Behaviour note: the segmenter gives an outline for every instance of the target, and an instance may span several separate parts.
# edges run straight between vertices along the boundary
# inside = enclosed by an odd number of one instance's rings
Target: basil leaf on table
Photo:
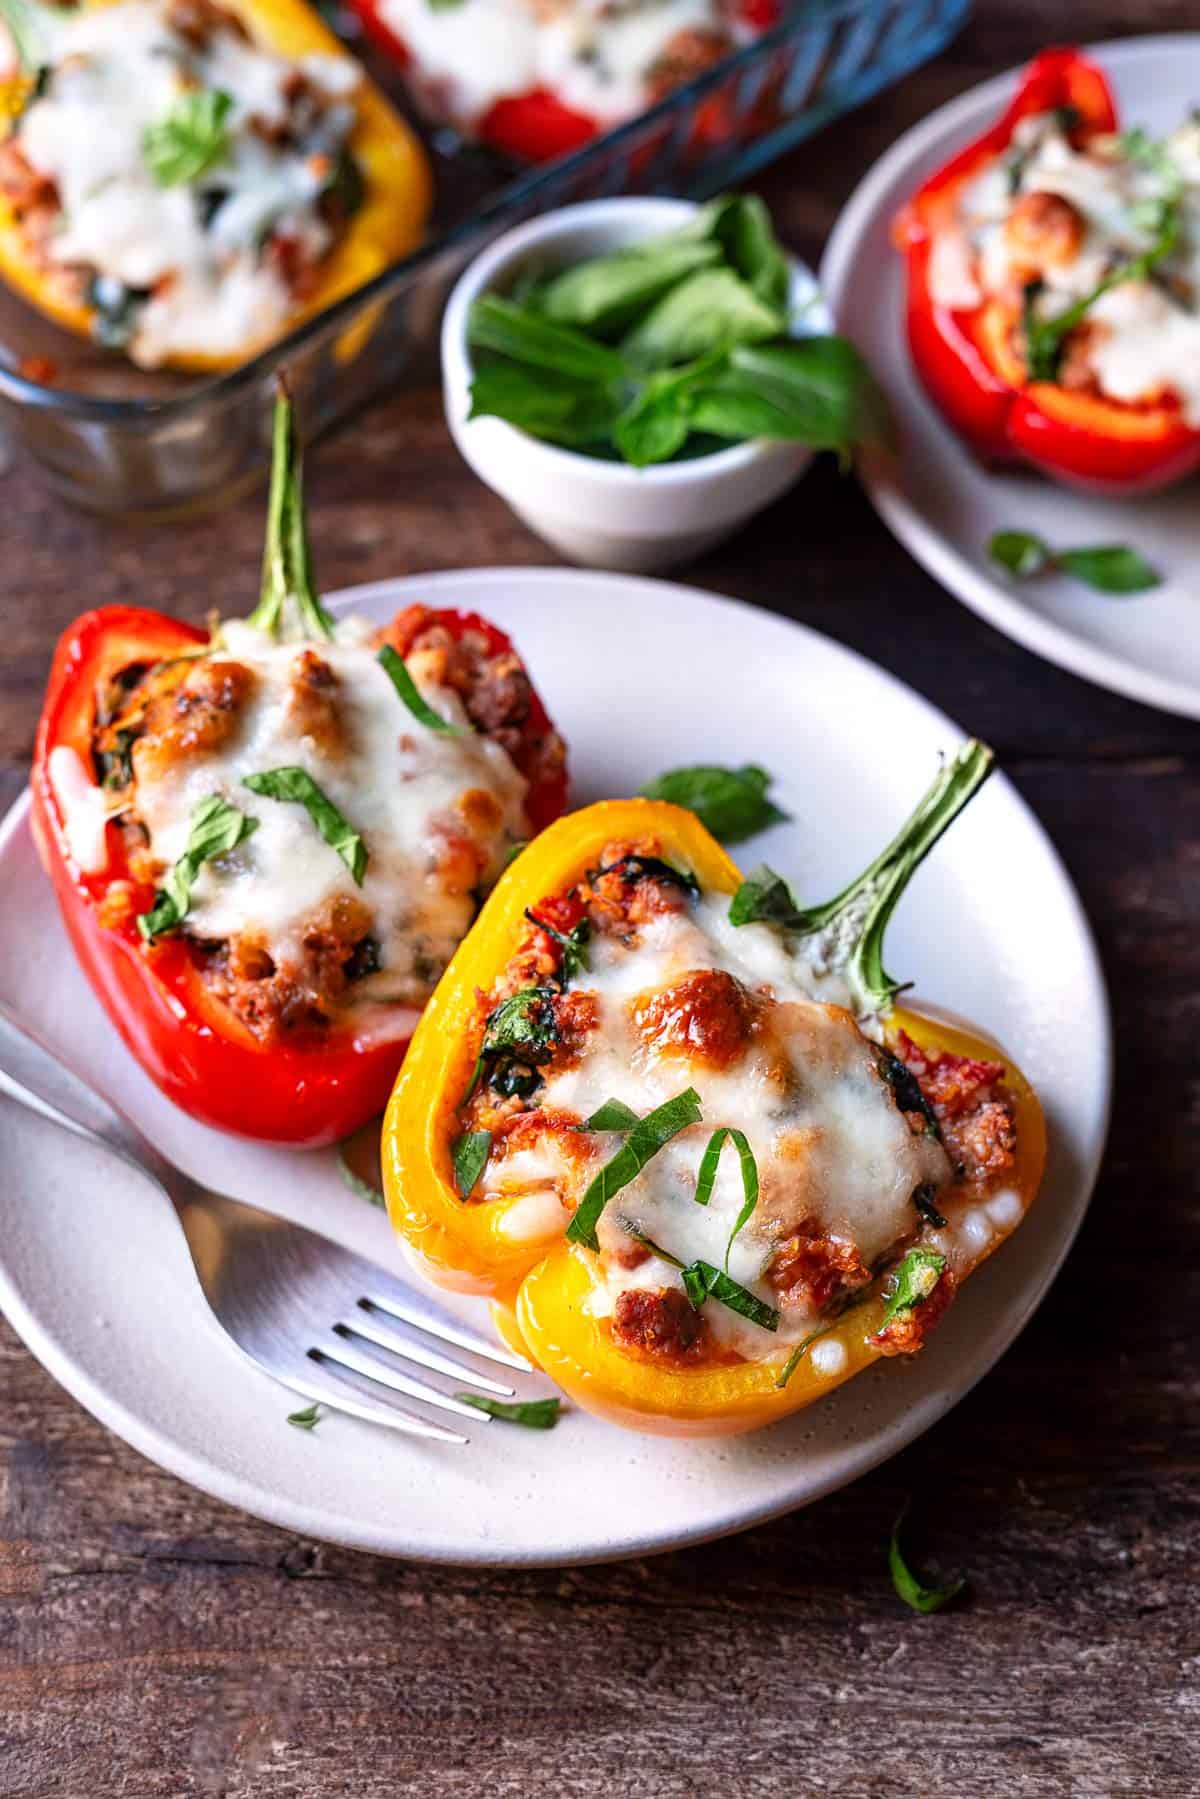
[[[994,534],[988,544],[989,557],[1016,577],[1021,579],[1049,572],[1060,572],[1071,576],[1098,592],[1125,595],[1143,592],[1161,584],[1162,576],[1135,548],[1122,544],[1085,546],[1056,551],[1034,534],[1016,531],[1003,531]]]
[[[495,294],[484,294],[473,302],[468,321],[468,341],[473,348],[492,351],[509,357],[516,361],[587,381],[601,381],[620,378],[625,372],[624,359],[614,350],[569,327],[553,323],[527,308]]]
[[[319,834],[344,862],[357,885],[362,886],[368,859],[365,843],[337,807],[303,768],[290,765],[244,777],[242,784],[258,795],[282,802],[302,804]]]
[[[766,796],[772,777],[758,765],[744,765],[738,768],[700,764],[671,770],[639,789],[640,796],[671,802],[692,811],[716,838],[726,844],[738,843],[788,816]]]
[[[900,1533],[906,1513],[907,1507],[894,1522],[889,1544],[888,1563],[893,1585],[898,1597],[914,1610],[924,1614],[932,1614],[942,1609],[961,1592],[965,1585],[965,1576],[957,1576],[940,1586],[930,1586],[923,1583],[908,1566],[900,1547]]]
[[[788,320],[781,310],[765,304],[742,278],[729,269],[715,268],[699,270],[668,292],[621,340],[620,348],[628,363],[636,368],[655,369],[686,362],[732,344],[755,344],[783,334]]]
[[[667,237],[632,246],[607,256],[588,259],[540,284],[528,299],[548,320],[604,334],[627,325],[643,307],[651,305],[685,276],[721,261],[721,245],[704,239]]]

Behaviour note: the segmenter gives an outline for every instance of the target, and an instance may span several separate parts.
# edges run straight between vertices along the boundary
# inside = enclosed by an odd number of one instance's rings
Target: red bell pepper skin
[[[1030,382],[1010,340],[1012,317],[1002,303],[990,300],[970,310],[941,306],[931,294],[929,272],[934,237],[954,211],[960,190],[1011,143],[1017,124],[1028,116],[1070,106],[1078,112],[1083,137],[1119,128],[1114,102],[1102,71],[1071,47],[1046,50],[1028,66],[1009,105],[995,125],[927,180],[899,214],[893,226],[893,241],[906,257],[906,330],[914,367],[938,409],[985,464],[1025,463],[1066,484],[1119,496],[1167,487],[1200,467],[1200,432],[1186,425],[1174,407],[1127,405],[1068,390],[1050,382]]]
[[[205,644],[207,633],[155,611],[111,605],[86,614],[67,630],[57,646],[36,739],[31,781],[33,831],[80,965],[123,1040],[156,1085],[189,1115],[213,1127],[252,1138],[314,1149],[344,1137],[383,1110],[408,1040],[356,1043],[350,1032],[311,1034],[282,1045],[265,1047],[205,987],[186,937],[166,935],[146,945],[135,920],[152,902],[153,888],[132,878],[118,828],[107,826],[108,865],[98,876],[81,872],[70,849],[48,766],[52,750],[66,745],[91,769],[91,738],[97,686],[132,662],[160,662]],[[410,640],[424,624],[437,623],[458,637],[468,630],[482,630],[492,651],[511,648],[507,637],[484,619],[452,611],[410,608]],[[565,800],[565,775],[559,772],[531,788],[526,805],[536,829],[559,815]],[[115,923],[103,922],[104,903],[119,881],[128,885],[133,903]],[[527,728],[532,739],[548,726],[544,708],[535,696]]]
[[[499,99],[472,125],[471,136],[519,160],[538,164],[550,162],[575,151],[614,126],[566,104],[550,90],[540,87]],[[751,117],[738,126],[727,99],[719,92],[701,103],[690,142],[698,146],[724,142],[734,135],[765,127],[771,117],[767,96]],[[408,72],[418,90],[422,87],[420,70],[407,43],[390,28],[380,11],[380,0],[348,0],[370,40]],[[756,34],[768,31],[781,21],[780,0],[741,0],[736,9],[738,19]],[[437,90],[430,90],[435,111]],[[637,153],[645,157],[650,145]]]

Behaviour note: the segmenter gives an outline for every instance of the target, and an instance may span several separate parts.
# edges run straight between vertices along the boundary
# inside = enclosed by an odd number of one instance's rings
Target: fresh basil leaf
[[[638,1124],[638,1114],[620,1100],[610,1098],[576,1128],[581,1131],[628,1131]]]
[[[307,1407],[287,1415],[287,1422],[300,1430],[313,1431],[321,1416],[321,1407],[316,1401]]]
[[[586,918],[581,919],[568,933],[564,933],[539,917],[530,909],[526,907],[525,916],[535,927],[551,937],[561,950],[560,978],[565,985],[580,971],[586,971],[589,965],[587,948],[591,933],[590,921]]]
[[[1162,577],[1135,549],[1126,545],[1100,545],[1059,551],[1055,559],[1058,567],[1097,591],[1122,595],[1142,592],[1161,584]]]
[[[722,252],[719,244],[673,234],[603,256],[591,258],[550,278],[537,289],[536,308],[554,322],[603,334],[625,324],[642,309],[648,307],[687,275],[720,261]]]
[[[783,930],[807,928],[810,916],[797,902],[787,881],[764,863],[740,884],[731,901],[728,915],[731,925],[740,926],[754,922],[767,922]]]
[[[995,534],[988,542],[988,556],[1020,579],[1052,571],[1061,571],[1102,592],[1124,595],[1141,592],[1161,584],[1162,576],[1133,547],[1124,544],[1088,546],[1056,551],[1034,535],[1006,530]]]
[[[146,941],[177,928],[189,910],[192,887],[203,864],[230,852],[258,828],[259,821],[235,808],[219,795],[213,794],[199,801],[193,810],[186,849],[169,872],[150,909],[138,918],[138,929]]]
[[[899,1535],[906,1514],[903,1510],[894,1523],[889,1543],[888,1564],[894,1588],[899,1598],[914,1610],[924,1614],[932,1614],[942,1609],[961,1592],[965,1584],[965,1576],[957,1576],[940,1586],[929,1586],[920,1581],[906,1563],[900,1546]]]
[[[646,369],[659,369],[696,359],[714,350],[732,345],[756,344],[780,335],[786,328],[786,316],[778,309],[763,302],[743,279],[728,268],[701,269],[674,287],[621,339],[620,350],[630,366]]]
[[[624,460],[634,467],[645,467],[668,461],[683,448],[691,429],[686,390],[682,384],[670,383],[657,388],[651,381],[619,417],[613,425],[613,442]]]
[[[945,1256],[928,1248],[914,1247],[908,1251],[892,1273],[889,1290],[879,1330],[884,1330],[893,1320],[916,1309],[930,1297],[944,1274],[947,1264]]]
[[[833,336],[815,336],[781,343],[734,347],[730,352],[727,369],[698,388],[692,395],[691,414],[694,429],[728,437],[762,436],[805,443],[814,449],[833,450],[844,460],[856,446],[886,438],[889,429],[886,405],[867,364],[847,340]]]
[[[492,1133],[486,1130],[458,1134],[451,1145],[451,1155],[456,1188],[461,1198],[465,1200],[470,1196],[489,1159],[492,1143]]]
[[[924,1221],[937,1230],[944,1229],[948,1221],[935,1205],[937,1189],[930,1183],[920,1183],[914,1190],[912,1197],[915,1208]]]
[[[413,716],[430,730],[452,735],[461,734],[460,728],[440,715],[422,696],[402,657],[392,646],[386,644],[379,650],[377,659],[385,671],[398,695]]]
[[[698,897],[701,891],[699,883],[692,873],[678,868],[658,857],[630,854],[620,858],[613,863],[601,866],[597,871],[597,877],[620,871],[627,882],[636,883],[644,879],[649,879],[680,888],[688,893]]]
[[[529,845],[529,839],[514,841],[507,850],[503,864],[502,873],[506,872]]]
[[[989,558],[1016,576],[1024,578],[1041,572],[1051,566],[1052,554],[1045,542],[1033,534],[1016,531],[999,531],[990,538],[987,546]]]
[[[455,1397],[498,1420],[538,1430],[548,1430],[556,1426],[560,1413],[561,1401],[556,1397],[530,1401],[505,1402],[493,1398],[464,1391],[457,1393]]]
[[[768,210],[763,201],[754,194],[722,197],[710,204],[710,230],[723,247],[732,266],[764,304],[786,317],[790,287],[790,273],[786,256],[775,235]]]
[[[624,1145],[590,1183],[566,1231],[567,1239],[598,1250],[596,1224],[610,1199],[637,1176],[654,1155],[682,1130],[702,1120],[699,1096],[694,1089],[689,1088],[648,1113],[632,1128]]]
[[[242,778],[243,784],[256,794],[282,802],[302,804],[321,836],[345,863],[357,885],[361,887],[368,860],[367,850],[360,835],[352,828],[340,811],[305,770],[297,766],[286,766]]]
[[[764,1329],[773,1332],[778,1329],[780,1313],[712,1264],[698,1259],[683,1269],[681,1276],[687,1296],[694,1309],[699,1310],[706,1299],[712,1298]]]
[[[495,416],[531,434],[570,448],[602,444],[609,439],[622,406],[622,399],[613,393],[611,384],[571,377],[546,368],[534,368],[517,362],[489,360],[477,365],[470,388],[471,406],[468,417]]]
[[[226,123],[234,102],[229,94],[216,89],[191,89],[177,97],[165,118],[145,128],[142,139],[143,159],[158,185],[166,187],[191,183],[227,157],[229,149],[229,135]]]
[[[468,320],[468,340],[472,348],[503,354],[518,362],[581,379],[600,381],[622,378],[626,367],[620,355],[577,330],[551,322],[532,310],[493,294],[484,294],[473,303]]]
[[[758,765],[744,765],[738,768],[701,764],[670,770],[638,790],[643,797],[671,802],[692,811],[715,837],[725,843],[738,843],[777,822],[785,821],[788,816],[766,796],[772,777]]]

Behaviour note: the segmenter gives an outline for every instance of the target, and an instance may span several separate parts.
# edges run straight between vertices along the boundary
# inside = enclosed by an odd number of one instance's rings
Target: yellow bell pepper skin
[[[525,907],[576,885],[597,863],[606,844],[656,838],[664,858],[692,871],[704,890],[733,894],[743,879],[735,864],[691,813],[662,802],[634,800],[601,803],[559,820],[529,846],[500,881],[445,975],[415,1034],[385,1117],[382,1146],[384,1184],[392,1223],[420,1268],[440,1285],[493,1296],[496,1327],[505,1341],[535,1362],[579,1405],[614,1422],[643,1432],[693,1436],[743,1433],[782,1418],[813,1402],[879,1358],[881,1350],[869,1340],[881,1328],[884,1277],[820,1339],[840,1344],[845,1358],[833,1373],[803,1355],[783,1387],[777,1384],[794,1345],[782,1344],[769,1360],[669,1368],[629,1354],[614,1342],[608,1320],[591,1306],[600,1289],[593,1252],[566,1241],[559,1225],[548,1239],[524,1240],[505,1230],[505,1219],[521,1196],[463,1203],[454,1187],[450,1152],[459,1107],[474,1067],[478,991],[487,991],[520,946],[527,927]],[[1022,1216],[1038,1190],[1045,1159],[1045,1126],[1039,1102],[1027,1080],[997,1045],[957,1026],[907,1008],[894,1008],[886,1020],[885,1039],[897,1040],[902,1032],[926,1050],[1001,1062],[1016,1115],[1017,1163],[1004,1183],[1021,1197]],[[954,1258],[959,1283],[1004,1239],[999,1232],[970,1259]]]
[[[420,140],[364,73],[353,96],[358,120],[347,144],[364,178],[364,199],[319,267],[311,293],[290,313],[286,329],[293,329],[368,282],[420,242],[432,200],[432,177]],[[223,0],[229,10],[242,20],[255,43],[292,60],[311,54],[347,56],[346,48],[304,0]],[[80,337],[91,339],[94,315],[92,308],[62,299],[47,280],[44,271],[27,254],[11,203],[0,193],[0,276],[16,293],[59,326]],[[172,355],[164,366],[183,372],[214,375],[243,364],[269,345],[257,341],[228,356],[197,352]],[[88,9],[120,4],[120,0],[81,0]]]

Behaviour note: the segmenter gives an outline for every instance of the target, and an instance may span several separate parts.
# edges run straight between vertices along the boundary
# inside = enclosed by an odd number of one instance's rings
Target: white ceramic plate
[[[638,1554],[716,1536],[816,1499],[896,1452],[942,1415],[993,1363],[1032,1314],[1083,1216],[1103,1144],[1110,1078],[1109,1017],[1093,943],[1070,881],[1041,829],[1005,780],[996,777],[917,877],[889,937],[889,966],[916,980],[918,993],[986,1024],[1022,1063],[1047,1104],[1052,1152],[1043,1194],[1019,1234],[970,1284],[931,1346],[912,1366],[894,1363],[861,1376],[797,1419],[743,1440],[685,1443],[628,1434],[573,1411],[547,1435],[494,1424],[473,1431],[469,1448],[420,1443],[332,1415],[308,1435],[285,1423],[295,1399],[240,1359],[207,1313],[170,1209],[121,1165],[8,1103],[0,1103],[0,1304],[37,1357],[89,1410],[150,1458],[214,1495],[302,1534],[403,1557],[468,1563],[557,1564]],[[830,893],[887,839],[962,732],[894,679],[827,639],[768,614],[670,584],[582,572],[500,569],[429,576],[361,588],[342,600],[382,620],[412,600],[477,608],[515,635],[555,716],[570,732],[575,802],[628,793],[665,767],[696,759],[761,762],[778,774],[781,800],[794,819],[752,845],[815,897]],[[385,1263],[399,1260],[383,1216],[343,1189],[331,1153],[307,1155],[237,1142],[195,1124],[158,1094],[120,1045],[76,969],[33,849],[23,800],[0,835],[0,997],[32,1021],[184,1167],[218,1187],[318,1227]]]
[[[922,181],[995,119],[1012,93],[1017,70],[972,89],[904,135],[863,181],[839,219],[821,266],[821,283],[838,325],[870,359],[892,402],[901,434],[901,457],[865,470],[868,491],[887,525],[924,567],[968,606],[1035,653],[1117,692],[1187,716],[1200,718],[1200,484],[1195,479],[1166,494],[1121,503],[1075,492],[1033,475],[984,473],[941,419],[912,371],[904,330],[902,260],[889,245],[890,220]],[[1178,34],[1100,45],[1093,52],[1112,83],[1121,120],[1162,134],[1185,118],[1200,96],[1200,34]],[[1132,598],[1105,597],[1060,577],[1020,583],[1003,576],[985,556],[991,533],[1010,528],[1034,531],[1059,548],[1113,541],[1133,544],[1168,577],[1162,587]]]

